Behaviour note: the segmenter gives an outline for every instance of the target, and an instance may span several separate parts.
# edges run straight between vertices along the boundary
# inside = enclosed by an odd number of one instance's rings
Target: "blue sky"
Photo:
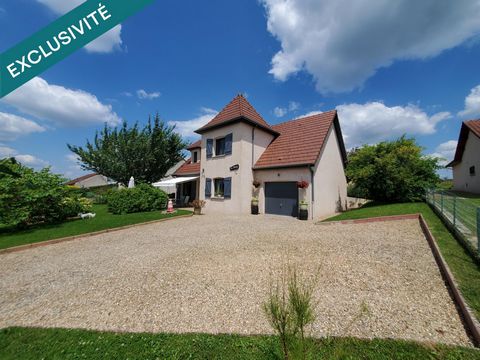
[[[478,69],[480,21],[477,16],[480,5],[478,0],[445,1],[441,0],[399,0],[394,8],[386,0],[322,0],[241,0],[180,1],[157,0],[154,4],[137,13],[107,35],[74,54],[0,101],[0,156],[14,156],[28,165],[36,167],[51,165],[54,171],[72,177],[83,174],[65,144],[81,145],[107,122],[113,126],[123,120],[144,123],[150,114],[158,112],[165,121],[176,124],[179,132],[193,141],[192,131],[210,119],[238,93],[243,93],[266,120],[273,124],[313,112],[337,109],[348,147],[394,138],[404,133],[416,137],[427,153],[452,158],[462,120],[480,117],[480,76]],[[4,51],[48,24],[81,0],[0,0],[0,51]]]

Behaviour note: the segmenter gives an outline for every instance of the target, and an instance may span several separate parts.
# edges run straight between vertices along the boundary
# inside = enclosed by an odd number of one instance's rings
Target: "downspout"
[[[311,208],[312,220],[314,219],[314,209],[315,195],[314,176],[314,166],[310,166],[311,179],[310,184],[311,182],[311,189],[312,195],[311,204],[312,204]]]
[[[255,132],[255,127],[252,127],[252,136],[251,140],[252,146],[252,169],[253,171],[254,163],[254,148]]]

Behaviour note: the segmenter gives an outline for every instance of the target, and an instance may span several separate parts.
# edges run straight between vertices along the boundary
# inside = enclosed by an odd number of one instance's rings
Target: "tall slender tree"
[[[97,131],[93,141],[87,140],[85,147],[76,146],[67,144],[68,148],[77,155],[83,169],[96,172],[123,184],[127,184],[132,175],[136,181],[150,183],[157,181],[162,178],[171,167],[183,159],[182,153],[187,144],[180,135],[174,131],[175,127],[167,125],[162,121],[157,113],[153,121],[149,118],[147,125],[142,130],[136,122],[131,128],[124,120],[121,127],[110,127],[106,125],[101,132]]]

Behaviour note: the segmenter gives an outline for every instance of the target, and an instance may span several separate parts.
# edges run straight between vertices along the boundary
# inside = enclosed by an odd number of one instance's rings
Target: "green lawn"
[[[474,206],[480,207],[480,195],[476,194],[469,193],[457,191],[451,191],[453,190],[447,192],[450,193],[458,195],[456,196],[462,197],[466,199],[472,203],[470,204],[476,205]]]
[[[199,334],[126,334],[77,330],[51,329],[11,328],[0,330],[0,358],[4,360],[15,359],[29,360],[38,359],[166,359],[282,359],[276,337],[272,336],[209,335]],[[317,341],[313,340],[309,345],[313,359],[459,359],[480,359],[480,350],[438,345],[422,345],[418,343],[394,340],[361,340],[349,338],[331,338]]]
[[[94,205],[92,212],[96,213],[96,217],[92,219],[78,220],[72,220],[59,224],[34,227],[29,229],[12,233],[4,230],[0,233],[0,249],[65,237],[77,235],[134,224],[182,215],[191,214],[191,211],[179,210],[174,214],[163,214],[159,211],[151,212],[120,215],[114,215],[108,212],[106,205]]]
[[[327,221],[354,219],[393,215],[420,213],[423,215],[438,244],[442,254],[449,266],[465,299],[474,312],[478,319],[480,319],[480,268],[457,241],[427,204],[423,203],[383,204],[370,203],[359,209],[349,211],[329,219]]]

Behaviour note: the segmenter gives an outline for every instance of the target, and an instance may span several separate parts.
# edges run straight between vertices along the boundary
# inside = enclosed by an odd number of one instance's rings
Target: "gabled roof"
[[[199,148],[201,148],[201,139],[191,144],[187,147],[187,150],[193,150]]]
[[[81,181],[86,180],[90,178],[99,175],[95,173],[91,173],[71,180],[66,183],[66,185],[73,185]]]
[[[259,127],[266,131],[278,136],[278,134],[256,111],[243,95],[239,94],[217,115],[208,123],[194,132],[201,134],[206,131],[239,121],[243,121],[255,126]]]
[[[193,164],[190,157],[180,168],[176,170],[173,176],[180,176],[195,175],[199,175],[200,173],[200,162],[194,163]]]
[[[285,122],[272,127],[281,134],[267,147],[254,166],[254,169],[299,166],[314,165],[319,157],[327,136],[331,127],[334,126],[341,150],[344,166],[346,162],[346,153],[339,124],[336,110]]]
[[[478,120],[472,120],[463,122],[462,125],[458,142],[455,155],[454,160],[445,166],[447,167],[451,167],[456,165],[461,162],[465,148],[466,143],[470,132],[471,132],[479,138],[480,138],[480,119]]]

